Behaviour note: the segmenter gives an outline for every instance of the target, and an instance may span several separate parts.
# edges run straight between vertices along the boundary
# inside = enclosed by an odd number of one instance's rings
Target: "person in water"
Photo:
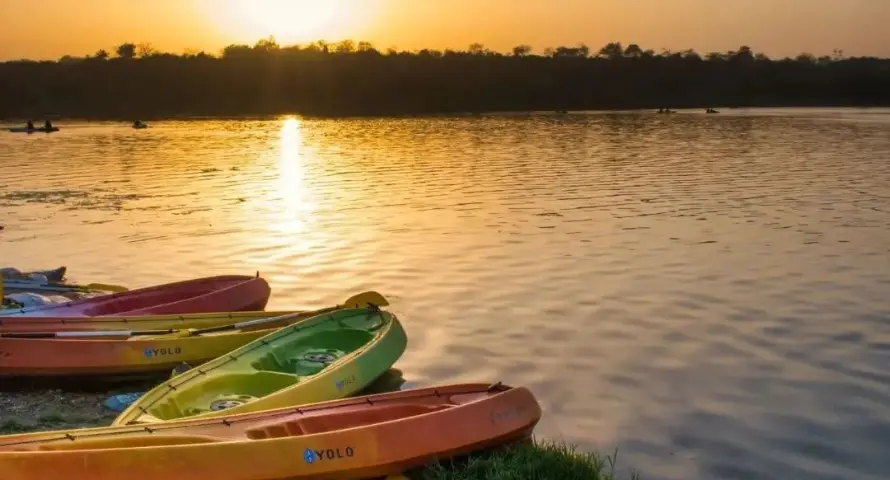
[[[133,124],[134,127],[138,127],[144,124],[139,120],[137,119]]]

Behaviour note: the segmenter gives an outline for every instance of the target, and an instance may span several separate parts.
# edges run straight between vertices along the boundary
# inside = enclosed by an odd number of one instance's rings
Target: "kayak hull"
[[[190,336],[161,335],[108,337],[100,339],[70,338],[0,338],[0,376],[28,377],[81,376],[111,375],[118,376],[167,372],[184,363],[192,367],[200,365],[271,333],[276,329],[299,320],[295,318],[288,322],[264,325],[264,328],[245,331],[238,330]]]
[[[203,313],[237,311],[263,310],[268,300],[271,290],[267,282],[259,277],[231,275],[200,278],[76,300],[71,302],[18,309],[11,309],[0,311],[0,319],[12,316],[35,317],[79,317],[163,314]]]
[[[463,384],[400,391],[316,404],[300,409],[290,408],[214,418],[169,422],[153,427],[110,427],[4,436],[0,438],[0,467],[4,480],[54,478],[61,471],[69,478],[104,480],[124,478],[131,480],[182,480],[198,478],[223,478],[234,480],[317,479],[373,478],[398,473],[433,461],[528,439],[541,416],[541,410],[533,394],[524,387],[513,388],[499,385]]]
[[[356,393],[371,383],[393,365],[407,348],[407,336],[395,314],[374,308],[349,308],[315,316],[267,335],[204,365],[181,374],[155,387],[132,404],[113,421],[112,425],[152,423],[189,418],[203,418],[313,403],[347,397]]]

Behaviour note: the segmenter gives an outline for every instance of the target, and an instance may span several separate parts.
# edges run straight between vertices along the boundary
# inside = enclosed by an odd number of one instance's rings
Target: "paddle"
[[[37,291],[65,292],[80,291],[93,291],[97,290],[110,291],[117,293],[129,290],[125,287],[117,285],[98,283],[92,283],[85,285],[48,283],[42,284],[25,281],[20,281],[12,280],[8,282],[9,288]]]
[[[154,335],[168,335],[175,338],[195,336],[208,333],[231,330],[237,330],[253,326],[284,321],[302,317],[308,317],[345,308],[360,308],[370,306],[386,306],[390,303],[380,294],[374,291],[368,291],[350,297],[340,305],[310,311],[296,312],[279,316],[262,318],[231,324],[199,329],[182,329],[119,331],[108,330],[88,331],[30,332],[0,333],[0,338],[40,339],[47,338],[83,338],[106,337],[124,337]]]
[[[227,325],[197,329],[193,329],[183,330],[188,334],[184,336],[190,336],[229,330],[236,330],[248,327],[298,318],[302,316],[312,316],[327,312],[345,308],[360,308],[372,305],[377,307],[389,305],[388,301],[380,294],[374,291],[369,291],[348,298],[343,304],[308,312],[300,312],[274,317],[263,318]]]
[[[99,290],[116,292],[116,293],[128,291],[127,287],[116,285],[111,284],[95,283],[91,283],[84,286],[78,285],[72,285],[73,287],[81,289],[92,290]]]

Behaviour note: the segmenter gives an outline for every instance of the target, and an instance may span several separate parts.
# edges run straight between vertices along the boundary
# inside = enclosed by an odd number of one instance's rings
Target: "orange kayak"
[[[42,305],[42,306],[0,310],[0,321],[4,323],[14,321],[9,319],[20,317],[81,317],[162,314],[175,314],[264,310],[271,292],[268,283],[260,277],[234,275],[201,278],[87,298],[61,304]],[[22,318],[22,322],[27,322],[27,318]]]
[[[44,338],[0,338],[0,377],[36,377],[134,375],[167,372],[184,363],[192,367],[200,365],[272,333],[288,323],[288,322],[263,329],[216,332],[198,336],[184,336],[181,331],[165,334],[134,336],[129,332],[88,332],[98,334],[102,339],[86,337],[69,336]]]
[[[526,387],[511,387],[495,384],[464,384],[417,389],[345,399],[305,406],[213,418],[166,422],[149,426],[111,427],[2,436],[0,440],[0,470],[3,480],[27,480],[57,478],[61,472],[71,480],[193,480],[197,478],[236,480],[335,479],[373,478],[398,473],[433,461],[527,439],[540,419],[541,410],[533,394]]]

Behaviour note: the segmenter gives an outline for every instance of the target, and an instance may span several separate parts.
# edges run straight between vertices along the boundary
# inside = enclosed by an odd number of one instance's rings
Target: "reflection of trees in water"
[[[585,45],[552,47],[537,55],[530,45],[518,45],[505,55],[475,43],[466,50],[377,51],[370,43],[349,40],[333,44],[321,41],[302,46],[281,46],[272,37],[250,45],[229,45],[217,57],[200,51],[177,55],[159,52],[149,43],[126,43],[116,47],[113,59],[105,49],[85,58],[64,57],[57,62],[16,61],[0,63],[0,85],[17,93],[0,104],[0,117],[25,116],[44,111],[72,115],[117,116],[126,119],[181,115],[243,115],[291,112],[338,115],[540,110],[660,108],[755,105],[841,105],[889,104],[890,60],[873,58],[845,58],[839,50],[832,57],[802,54],[793,59],[772,60],[744,46],[735,51],[700,54],[692,50],[655,52],[633,44],[610,43],[595,51]]]

